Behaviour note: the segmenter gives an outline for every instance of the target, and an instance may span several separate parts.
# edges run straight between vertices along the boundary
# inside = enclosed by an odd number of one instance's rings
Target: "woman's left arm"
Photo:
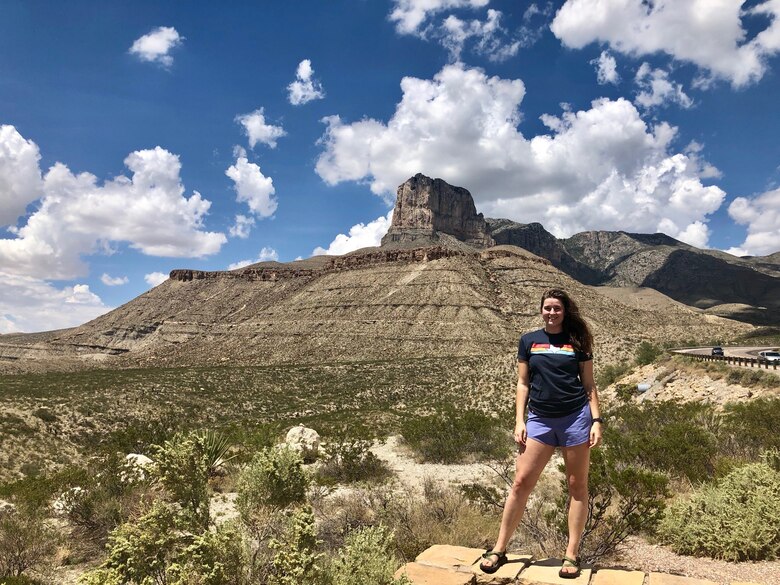
[[[593,372],[593,360],[579,362],[580,373],[580,377],[588,397],[589,401],[591,415],[593,419],[601,419],[599,400]],[[592,423],[590,434],[590,447],[597,447],[602,441],[602,423],[598,421]]]

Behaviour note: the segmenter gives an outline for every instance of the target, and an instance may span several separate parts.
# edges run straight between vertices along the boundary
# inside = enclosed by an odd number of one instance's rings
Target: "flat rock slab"
[[[643,585],[645,576],[645,573],[641,571],[635,571],[608,569],[599,569],[594,575],[591,585]]]
[[[448,545],[433,545],[418,555],[415,560],[417,563],[441,567],[449,567],[470,566],[477,562],[485,551],[481,549],[472,548]]]
[[[649,585],[719,585],[712,581],[686,577],[652,572],[649,575]]]
[[[515,581],[520,573],[530,565],[532,558],[530,554],[523,555],[507,553],[507,563],[500,567],[495,573],[489,574],[482,571],[479,566],[481,558],[470,567],[476,576],[476,583],[482,585],[504,585]]]
[[[525,585],[546,585],[550,584],[561,585],[571,584],[578,585],[588,585],[593,570],[583,567],[579,577],[575,578],[561,578],[558,574],[562,566],[562,560],[551,558],[537,561],[532,564],[521,573],[518,578],[518,583]]]
[[[408,563],[399,569],[395,574],[395,578],[399,578],[404,574],[415,585],[474,585],[476,579],[474,574],[469,572],[461,572],[450,569],[421,564],[416,563]]]
[[[734,581],[736,582],[731,582],[731,585],[762,585],[754,582],[740,582]]]

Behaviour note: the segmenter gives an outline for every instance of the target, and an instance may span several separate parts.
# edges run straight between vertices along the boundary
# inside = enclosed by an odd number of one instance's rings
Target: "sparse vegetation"
[[[452,407],[444,406],[434,414],[417,418],[410,418],[402,424],[401,431],[408,444],[419,454],[424,461],[443,463],[458,463],[469,457],[485,459],[495,459],[504,457],[509,453],[511,443],[496,420],[481,412],[470,410],[459,411]]]
[[[14,582],[21,583],[34,583],[30,575],[25,573],[38,569],[51,561],[60,538],[60,534],[39,515],[25,512],[0,514],[0,579],[4,583]]]
[[[733,561],[775,559],[780,553],[780,472],[765,462],[749,464],[736,469],[716,483],[706,485],[695,491],[692,496],[680,499],[670,507],[659,527],[659,533],[663,541],[669,543],[675,551],[683,554],[702,555]]]
[[[360,481],[380,482],[392,475],[386,464],[375,455],[370,449],[370,442],[363,439],[345,439],[329,443],[323,463],[317,474],[317,480],[321,483],[327,484],[344,483],[352,483]]]

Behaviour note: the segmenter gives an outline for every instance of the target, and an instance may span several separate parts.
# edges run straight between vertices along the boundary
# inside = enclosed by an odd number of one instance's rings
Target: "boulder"
[[[305,462],[313,462],[317,459],[320,443],[320,435],[314,430],[306,427],[301,424],[289,430],[285,439],[285,443],[291,448],[299,452],[303,458]]]

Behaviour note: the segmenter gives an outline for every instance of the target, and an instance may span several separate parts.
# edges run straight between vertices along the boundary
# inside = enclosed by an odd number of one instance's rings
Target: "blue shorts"
[[[587,402],[581,409],[572,414],[561,417],[543,417],[529,412],[526,424],[527,437],[548,445],[556,447],[571,447],[590,442],[591,418],[590,406]]]

